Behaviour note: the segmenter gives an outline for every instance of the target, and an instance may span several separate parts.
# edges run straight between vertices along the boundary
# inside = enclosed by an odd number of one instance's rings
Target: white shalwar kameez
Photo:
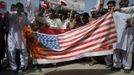
[[[131,14],[127,14],[118,12],[116,12],[113,14],[116,26],[117,34],[117,39],[116,50],[114,51],[113,58],[113,66],[117,68],[121,68],[122,64],[123,66],[123,68],[126,69],[131,69],[132,65],[132,53],[134,44],[133,39],[134,39],[133,32],[134,28],[132,27],[125,28],[127,27],[127,22],[126,24],[127,19],[131,17],[132,16]]]
[[[16,54],[16,50],[18,49],[20,53],[20,64],[21,62],[20,67],[26,68],[28,64],[28,53],[26,49],[26,43],[23,38],[22,34],[22,30],[25,25],[27,25],[28,21],[25,15],[23,13],[21,17],[20,17],[16,14],[12,14],[10,18],[10,23],[8,37],[8,52],[9,62],[12,69],[13,70],[19,69],[18,68],[15,60]]]

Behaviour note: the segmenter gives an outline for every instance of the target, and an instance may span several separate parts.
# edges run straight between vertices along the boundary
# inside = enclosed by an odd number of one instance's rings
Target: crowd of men
[[[28,67],[29,53],[27,49],[26,41],[23,37],[22,32],[23,28],[27,26],[31,26],[34,31],[38,31],[42,33],[46,33],[45,27],[46,28],[57,29],[61,30],[62,29],[66,31],[77,28],[81,26],[85,25],[98,18],[104,15],[109,12],[111,12],[113,15],[116,27],[117,37],[117,42],[114,46],[114,52],[112,55],[108,55],[104,56],[104,62],[105,60],[107,66],[111,68],[111,71],[118,71],[121,69],[125,70],[124,71],[124,73],[130,73],[132,67],[134,47],[134,14],[134,6],[129,6],[129,0],[120,0],[119,4],[119,8],[116,8],[116,4],[117,4],[115,0],[109,0],[109,2],[107,4],[108,8],[103,8],[104,4],[104,2],[102,2],[98,10],[93,8],[91,11],[91,15],[89,16],[90,15],[86,12],[82,13],[78,13],[77,11],[73,11],[68,9],[64,9],[60,7],[53,9],[52,8],[46,9],[42,7],[39,8],[38,12],[35,13],[35,17],[33,21],[30,22],[27,17],[28,16],[26,12],[24,10],[24,6],[22,3],[12,4],[11,7],[10,11],[5,11],[5,9],[3,9],[6,5],[5,6],[6,2],[2,1],[0,1],[1,6],[0,7],[0,26],[1,24],[0,31],[0,69],[2,72],[2,59],[5,58],[5,54],[7,54],[8,61],[12,71],[16,73],[20,70],[25,71]],[[97,63],[97,61],[95,57],[91,57],[92,62],[93,64]],[[20,64],[19,67],[16,61],[16,56],[17,58],[19,57]],[[60,32],[56,34],[63,33],[61,32]]]

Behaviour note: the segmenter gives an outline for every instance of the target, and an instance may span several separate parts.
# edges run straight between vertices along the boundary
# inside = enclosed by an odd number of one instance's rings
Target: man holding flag
[[[114,50],[113,59],[113,67],[110,69],[113,71],[119,71],[122,67],[123,65],[124,73],[130,73],[132,65],[132,53],[134,45],[133,37],[134,39],[133,32],[134,28],[130,27],[127,26],[127,19],[128,19],[133,16],[134,16],[134,15],[121,13],[122,12],[115,12],[114,15],[115,22],[116,26],[117,34],[117,42],[116,47],[115,45],[116,50]],[[120,0],[120,4],[119,2],[120,8],[127,7],[128,7],[129,1],[130,0]]]

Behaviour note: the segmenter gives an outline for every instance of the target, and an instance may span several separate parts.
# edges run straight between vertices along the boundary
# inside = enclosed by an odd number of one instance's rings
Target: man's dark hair
[[[86,12],[85,12],[82,14],[84,19],[88,19],[90,17],[88,13]]]
[[[55,10],[53,9],[49,9],[48,12],[52,12],[50,13],[55,14]]]
[[[114,1],[108,1],[107,5],[112,4],[115,6],[116,6],[116,2]]]
[[[10,9],[11,9],[18,7],[14,4],[12,4]]]
[[[16,5],[16,7],[21,8],[19,9],[24,8],[24,5],[22,3],[18,2]]]

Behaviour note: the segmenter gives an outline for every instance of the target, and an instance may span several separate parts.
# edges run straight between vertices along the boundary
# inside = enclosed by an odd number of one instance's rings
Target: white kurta
[[[17,70],[15,69],[19,68],[16,63],[15,58],[16,60],[16,52],[18,48],[20,55],[20,63],[21,63],[20,67],[22,67],[26,68],[28,64],[28,53],[26,49],[26,43],[24,39],[23,40],[22,29],[23,31],[24,26],[28,24],[28,20],[27,20],[25,15],[24,14],[20,17],[16,14],[12,14],[10,18],[10,23],[8,37],[8,52],[9,62],[12,69],[13,70]]]
[[[132,65],[132,53],[134,46],[134,38],[133,34],[134,32],[134,28],[132,27],[127,27],[127,20],[132,17],[134,16],[131,14],[127,14],[130,13],[130,9],[127,9],[131,7],[128,7],[126,8],[122,8],[123,12],[127,12],[125,13],[115,12],[114,14],[114,18],[116,26],[117,34],[117,43],[116,48],[117,48],[114,53],[113,55],[113,59],[114,63],[113,61],[113,66],[117,68],[121,68],[122,65],[124,69],[131,69]]]
[[[127,51],[125,50],[130,51],[132,51],[133,45],[134,45],[132,41],[134,37],[133,38],[132,32],[133,34],[133,30],[134,28],[130,27],[132,28],[127,28],[126,30],[127,25],[126,21],[128,21],[126,20],[132,16],[131,14],[128,14],[117,12],[114,13],[114,18],[116,26],[117,34],[117,41],[116,48],[121,49]]]
[[[53,19],[47,18],[47,22],[49,27],[53,29],[62,29],[63,28],[61,20],[58,18]]]
[[[124,69],[131,69],[132,65],[132,53],[134,45],[134,40],[133,42],[134,37],[133,34],[134,28],[131,27],[127,28],[126,29],[127,25],[127,22],[126,22],[128,18],[132,17],[132,15],[130,14],[128,14],[117,12],[114,13],[114,18],[116,27],[117,35],[117,39],[116,50],[114,51],[113,58],[113,66],[117,68],[121,68],[122,65]]]
[[[24,38],[23,40],[22,31],[23,27],[28,24],[28,22],[26,18],[26,16],[22,16],[20,19],[16,14],[12,14],[11,18],[10,19],[10,25],[9,29],[8,38],[10,40],[12,40],[12,42],[8,42],[10,43],[8,44],[12,46],[13,44],[16,48],[17,49],[25,49]]]
[[[134,6],[129,6],[131,7],[121,8],[121,10],[125,13],[134,14]],[[131,26],[134,27],[134,16],[131,16],[131,18],[129,18]],[[134,32],[134,30],[131,31]],[[134,42],[134,39],[133,40]],[[133,46],[134,46],[134,45],[133,44]],[[133,51],[134,53],[134,50]]]

